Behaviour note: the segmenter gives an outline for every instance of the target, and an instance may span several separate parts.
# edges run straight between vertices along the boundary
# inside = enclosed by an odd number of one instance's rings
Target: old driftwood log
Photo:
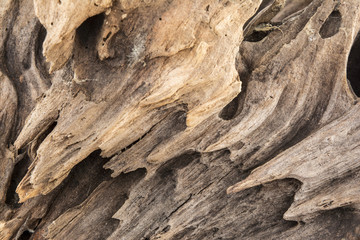
[[[360,111],[360,38],[356,38],[360,28],[360,0],[139,0],[2,0],[0,11],[0,239],[310,239],[360,239]]]

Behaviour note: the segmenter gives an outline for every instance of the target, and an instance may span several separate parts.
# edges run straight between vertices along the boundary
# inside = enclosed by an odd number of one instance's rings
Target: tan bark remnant
[[[54,84],[47,95],[30,115],[23,129],[15,143],[16,148],[20,148],[33,139],[35,135],[44,131],[57,117],[58,111],[60,111],[56,127],[39,146],[36,158],[29,171],[20,184],[17,191],[22,202],[39,194],[46,194],[59,184],[68,174],[72,167],[82,160],[92,152],[100,148],[103,156],[109,157],[117,153],[140,137],[145,133],[162,118],[160,109],[172,108],[185,104],[188,108],[186,123],[189,129],[193,128],[215,113],[217,113],[240,92],[240,82],[235,66],[235,58],[242,36],[242,26],[256,8],[255,3],[237,2],[230,2],[225,6],[215,1],[212,6],[215,10],[211,12],[206,11],[206,0],[199,6],[190,1],[181,1],[169,6],[170,11],[174,9],[186,9],[187,18],[180,17],[173,19],[174,25],[162,23],[167,21],[167,15],[173,13],[165,11],[155,23],[153,27],[149,26],[147,30],[152,30],[149,45],[145,47],[146,51],[145,55],[152,56],[166,55],[162,50],[166,37],[162,28],[171,29],[177,29],[184,20],[193,22],[185,31],[199,32],[192,48],[186,51],[188,40],[188,35],[174,35],[175,42],[170,42],[165,45],[171,49],[173,55],[165,62],[161,58],[152,66],[144,67],[145,74],[136,80],[137,84],[145,82],[148,87],[141,97],[130,99],[125,102],[119,102],[118,95],[128,87],[122,84],[115,78],[112,83],[118,85],[117,89],[111,84],[101,90],[103,96],[107,95],[107,100],[98,102],[86,101],[81,93],[72,99],[68,99],[69,90],[64,86]],[[130,80],[132,76],[130,70],[125,70],[123,78],[129,84],[133,84]],[[119,107],[123,109],[119,112],[109,111],[104,111],[109,104],[114,108]],[[195,15],[191,14],[200,7],[202,11]],[[159,63],[161,67],[161,73],[155,71]],[[207,23],[201,24],[204,18],[208,18]],[[103,124],[104,128],[100,132],[98,127]],[[50,154],[47,149],[54,149]]]
[[[73,44],[75,36],[75,30],[88,18],[103,12],[112,6],[112,0],[97,0],[85,1],[79,0],[75,1],[69,0],[53,0],[49,1],[45,0],[34,0],[34,4],[35,12],[40,21],[47,30],[47,35],[43,47],[43,53],[50,65],[50,72],[57,70],[63,66],[72,54]]]

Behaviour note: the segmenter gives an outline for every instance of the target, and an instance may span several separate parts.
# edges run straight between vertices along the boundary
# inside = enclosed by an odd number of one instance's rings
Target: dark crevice
[[[111,159],[109,158],[102,158],[101,155],[101,151],[100,149],[93,152],[87,157],[82,161],[73,167],[69,175],[65,181],[71,184],[75,180],[76,183],[78,181],[74,179],[70,180],[72,179],[70,178],[79,178],[77,177],[92,175],[94,178],[90,180],[92,183],[95,182],[100,182],[102,181],[111,179],[111,171],[103,168],[101,167],[105,164]],[[97,179],[100,178],[100,179],[101,180],[97,181],[94,179]],[[75,184],[74,187],[76,186]]]
[[[56,121],[52,122],[46,129],[38,138],[38,142],[40,142],[41,143],[55,128],[57,124],[57,119]]]
[[[259,42],[269,35],[270,33],[271,32],[277,30],[281,32],[283,31],[281,30],[280,29],[280,25],[283,23],[261,23],[256,27],[252,33],[244,37],[244,41],[253,42]]]
[[[204,187],[199,191],[195,194],[197,195],[201,194],[201,193],[215,183],[212,181]]]
[[[23,159],[17,163],[14,167],[14,171],[13,171],[9,187],[7,191],[5,202],[7,204],[11,207],[14,208],[18,208],[22,205],[19,201],[19,197],[17,193],[16,194],[16,189],[18,185],[27,172],[29,166],[30,166],[31,162],[29,157],[25,154]]]
[[[45,28],[39,23],[38,24],[38,34],[36,38],[35,45],[35,50],[34,48],[35,56],[35,65],[36,67],[39,71],[42,78],[46,79],[50,79],[50,76],[49,71],[50,67],[49,63],[47,63],[45,58],[42,53],[43,51],[43,43],[47,34],[47,32]]]
[[[95,47],[97,37],[100,33],[101,27],[103,25],[104,19],[105,18],[104,14],[100,14],[89,18],[83,23],[81,25],[77,30],[76,33],[76,38],[77,38],[80,45],[88,47],[90,49],[95,49],[94,45]]]
[[[25,230],[18,239],[19,240],[29,240],[32,236],[33,232],[32,234],[29,230]]]
[[[108,38],[109,38],[112,33],[111,30],[105,37],[104,39],[103,37],[103,41],[106,42]]]
[[[281,31],[283,35],[282,38],[282,44],[286,44],[297,36],[298,33],[302,31],[311,17],[315,14],[317,10],[321,5],[321,1],[311,1],[307,0],[307,1],[303,3],[302,8],[308,7],[308,9],[304,12],[299,15],[300,16],[299,20],[292,22],[286,22],[288,21],[280,22],[274,22],[270,21],[272,27],[267,31],[263,31],[267,28],[265,28],[261,31],[257,31],[247,32],[244,37],[244,41],[253,42],[258,42],[262,40],[272,31],[280,31],[279,26],[284,24],[284,28]],[[296,29],[296,31],[291,30],[288,28]]]
[[[55,122],[50,123],[43,132],[39,133],[39,134],[30,144],[28,149],[28,153],[30,157],[34,157],[36,156],[36,152],[40,145],[51,132],[53,131],[57,124],[57,121],[53,121]]]
[[[152,130],[154,127],[154,126],[151,128],[146,132],[139,138],[127,146],[120,150],[120,154],[121,153],[129,149],[139,142],[141,140],[147,136]]]
[[[189,151],[177,157],[171,159],[166,162],[161,166],[156,171],[162,178],[172,174],[175,170],[181,169],[185,167],[195,160],[196,159],[200,158],[201,154],[199,152]]]
[[[267,37],[270,32],[271,31],[254,31],[254,32],[244,38],[244,41],[251,42],[258,42],[262,40],[266,37]]]
[[[69,230],[69,225],[63,228],[59,234],[70,233],[72,237],[82,231],[83,226],[82,223],[85,222],[96,223],[84,234],[92,239],[105,239],[115,231],[119,224],[119,220],[111,218],[121,207],[127,199],[132,186],[136,184],[146,176],[146,169],[140,168],[134,171],[119,176],[115,178],[110,178],[111,171],[103,169],[103,165],[110,160],[107,158],[100,158],[100,150],[97,150],[73,168],[67,178],[57,188],[57,194],[49,207],[47,212],[41,223],[37,228],[39,233],[48,228],[49,224],[59,217],[65,212],[75,208],[82,207],[86,200],[87,205],[94,211],[98,211],[102,213],[97,217],[89,219],[89,215],[80,216],[82,220],[78,222],[73,222],[74,228]]]
[[[104,181],[111,179],[111,171],[107,170],[102,167],[107,162],[111,159],[105,158],[100,157],[101,150],[97,150],[92,153],[86,158],[75,166],[72,169],[66,179],[53,191],[57,191],[57,195],[55,196],[53,201],[49,207],[49,212],[43,218],[42,223],[50,222],[57,218],[65,211],[83,202],[93,191],[96,187]]]
[[[244,105],[247,92],[247,89],[251,73],[248,72],[252,69],[248,66],[246,66],[246,71],[242,72],[239,72],[240,79],[242,83],[241,88],[241,92],[228,104],[223,108],[219,114],[219,117],[224,120],[231,120],[235,118],[240,114],[242,110]],[[242,59],[244,65],[245,63],[246,65],[246,60]]]
[[[33,220],[29,223],[28,224],[28,229],[31,231],[29,232],[34,232],[37,228],[42,219],[40,218],[36,218],[34,219],[30,219]]]
[[[97,49],[97,45],[101,40],[101,44],[105,45],[105,41],[110,44],[111,44],[113,38],[112,35],[107,36],[109,37],[103,41],[102,31],[101,31],[105,18],[105,14],[100,14],[89,18],[79,26],[80,27],[76,30],[76,34],[73,54],[73,68],[79,78],[80,79],[93,78],[97,79],[105,73],[108,74],[113,73],[116,68],[118,72],[121,65],[116,63],[118,63],[118,59],[114,60],[113,57],[100,60]],[[123,49],[123,46],[129,46],[128,42],[125,44],[117,44],[118,47],[110,51],[112,56],[112,51],[117,51],[119,47],[119,49]],[[101,83],[97,82],[96,84],[105,84],[107,81],[101,81]],[[111,58],[116,64],[111,66],[110,62],[112,63]],[[121,55],[122,59],[126,56]],[[90,85],[95,84],[93,81]]]
[[[250,18],[246,21],[243,27],[243,29],[244,31],[253,18],[259,14],[259,12],[269,5],[274,0],[263,0],[255,14]]]
[[[347,67],[347,77],[350,88],[357,97],[360,97],[360,33],[358,33],[353,44],[348,58]]]
[[[338,10],[334,10],[329,16],[324,23],[320,29],[319,33],[322,38],[325,39],[333,36],[338,32],[341,25],[342,19],[341,14]]]
[[[253,42],[258,42],[264,39],[272,30],[277,29],[277,27],[272,25],[267,22],[271,19],[268,19],[269,15],[268,13],[271,9],[271,12],[276,12],[280,10],[278,9],[276,10],[274,6],[278,4],[273,0],[263,0],[259,8],[253,16],[245,23],[243,27],[244,31],[244,41]],[[272,27],[268,28],[270,27],[261,28],[257,27],[261,25],[262,24],[266,24]],[[263,22],[261,22],[264,15],[266,16]],[[276,6],[277,9],[280,6]],[[282,23],[278,23],[279,25]]]
[[[223,108],[219,115],[220,118],[224,120],[230,120],[234,118],[236,114],[238,109],[239,103],[240,94],[236,97],[228,104]]]
[[[95,239],[107,239],[119,226],[119,220],[112,218],[115,213],[122,207],[126,200],[128,200],[130,192],[136,184],[138,184],[145,176],[147,172],[145,168],[138,168],[137,170],[121,175],[109,181],[111,183],[106,191],[101,191],[104,193],[98,196],[99,199],[115,199],[108,207],[104,208],[99,207],[98,209],[102,209],[102,211],[107,213],[104,220],[94,222],[98,226],[95,226],[93,232],[99,236]]]
[[[167,226],[163,228],[162,233],[164,233],[168,232],[171,228],[170,224],[169,226],[168,224]]]
[[[18,235],[14,238],[18,240],[23,240],[34,239],[34,236],[33,236],[36,231],[36,229],[38,225],[41,220],[37,218],[33,219],[28,218],[28,220],[26,220],[24,224],[21,228],[23,229],[18,234],[22,233],[21,234],[19,237]]]
[[[313,221],[314,222],[322,224],[327,225],[326,229],[330,236],[336,236],[336,239],[359,239],[359,228],[360,216],[354,209],[345,207],[337,208],[321,212],[318,216],[305,224],[311,226]]]

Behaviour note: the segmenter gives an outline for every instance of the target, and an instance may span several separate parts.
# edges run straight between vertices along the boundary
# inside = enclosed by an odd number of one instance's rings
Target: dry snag
[[[138,0],[4,0],[0,9],[0,239],[293,239],[356,239],[360,237],[360,102],[360,0]]]

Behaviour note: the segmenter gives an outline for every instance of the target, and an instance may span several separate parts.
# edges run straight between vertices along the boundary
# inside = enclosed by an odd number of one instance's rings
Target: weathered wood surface
[[[166,1],[162,0],[94,0],[90,1],[50,0],[4,0],[0,7],[0,173],[0,239],[336,239],[358,239],[360,235],[360,160],[360,108],[357,95],[359,87],[359,68],[360,41],[356,39],[360,26],[360,2],[356,0],[249,0],[233,1],[205,0]],[[273,22],[271,29],[259,30],[259,24]],[[348,76],[358,81],[349,85]]]

